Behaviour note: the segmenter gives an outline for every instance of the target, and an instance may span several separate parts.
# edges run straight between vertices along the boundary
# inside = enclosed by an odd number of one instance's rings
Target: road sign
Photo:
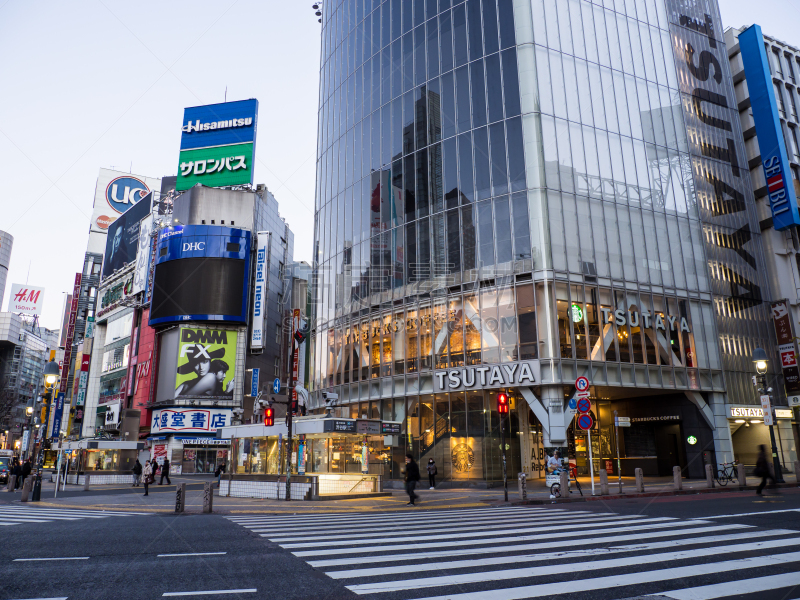
[[[615,417],[616,421],[621,422],[630,422],[630,417]]]
[[[615,418],[615,425],[619,427],[630,427],[631,425],[629,418],[623,417],[619,417]]]
[[[583,392],[588,391],[589,387],[589,381],[587,377],[581,376],[576,379],[575,386],[578,391]]]
[[[770,426],[774,425],[772,409],[770,401],[770,397],[767,395],[763,395],[760,397],[762,406],[763,420],[765,425]]]
[[[279,378],[275,378],[273,382],[273,393],[278,394],[280,393],[281,387],[281,382]]]
[[[581,414],[578,418],[578,423],[579,427],[583,430],[590,430],[594,423],[594,421],[591,415],[587,413],[588,414]]]
[[[253,368],[251,378],[251,397],[257,397],[258,393],[259,383],[259,374],[260,370],[257,368]]]
[[[571,410],[576,410],[577,406],[577,402],[576,398],[572,397],[574,398],[570,398],[568,405]]]
[[[591,409],[591,401],[587,398],[582,398],[577,401],[577,410],[581,413],[588,413]]]

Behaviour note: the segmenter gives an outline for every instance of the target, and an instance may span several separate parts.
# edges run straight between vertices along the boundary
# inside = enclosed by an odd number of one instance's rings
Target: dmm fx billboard
[[[252,326],[250,344],[251,349],[263,349],[263,332],[266,304],[268,263],[270,246],[270,232],[258,232],[256,236],[256,253],[255,276],[252,315],[251,322]]]
[[[789,169],[789,163],[778,111],[773,83],[761,29],[758,25],[752,25],[740,33],[738,37],[745,74],[751,102],[753,116],[767,187],[774,228],[778,230],[784,230],[799,224],[800,220],[795,192]]]
[[[246,100],[186,108],[184,112],[176,190],[186,190],[197,184],[216,187],[252,184],[258,107],[257,99]]]
[[[175,383],[176,387],[174,397],[212,397],[229,398],[233,396],[234,384],[233,379],[236,368],[237,332],[233,330],[194,328],[185,327],[180,330],[180,335]]]

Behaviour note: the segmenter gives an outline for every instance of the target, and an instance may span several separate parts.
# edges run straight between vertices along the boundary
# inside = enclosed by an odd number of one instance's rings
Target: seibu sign
[[[514,386],[535,385],[540,379],[540,366],[539,361],[525,361],[496,365],[471,366],[434,372],[434,387],[437,392],[492,388]]]

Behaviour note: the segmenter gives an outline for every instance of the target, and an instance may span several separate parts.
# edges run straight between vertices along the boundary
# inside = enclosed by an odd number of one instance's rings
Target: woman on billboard
[[[212,359],[219,359],[225,356],[225,348],[209,351],[200,344],[196,344],[191,348],[187,348],[186,353],[188,361],[177,368],[178,375],[195,374],[195,378],[181,383],[176,389],[174,397],[185,396],[212,395],[215,391],[219,384],[217,374],[212,371]]]

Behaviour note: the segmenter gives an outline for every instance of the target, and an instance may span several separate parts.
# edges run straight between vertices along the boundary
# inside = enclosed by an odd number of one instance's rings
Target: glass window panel
[[[448,329],[446,325],[447,311],[446,301],[443,299],[435,299],[433,305],[433,312],[432,316],[433,326],[432,334],[433,340],[433,347],[436,369],[443,369],[448,367]]]
[[[430,184],[429,188],[432,207],[432,212],[440,212],[443,208],[444,204],[443,197],[442,150],[441,144],[435,144],[429,148],[430,167],[429,165]]]
[[[384,103],[388,102],[391,98],[391,46],[386,46],[381,53],[381,60],[382,78],[381,83],[382,89],[381,102]]]
[[[456,134],[456,120],[455,107],[454,84],[453,72],[444,75],[441,79],[442,90],[441,95],[441,119],[442,137],[447,138]]]
[[[427,46],[428,50],[427,61],[428,77],[435,77],[440,73],[439,56],[438,21],[436,19],[432,19],[426,23],[427,31]],[[432,5],[436,0],[430,0],[428,4]]]
[[[415,173],[414,154],[406,155],[404,161],[395,161],[395,169],[399,169],[398,173],[395,173],[395,177],[399,176],[403,177],[402,184],[397,186],[400,188],[397,192],[398,211],[408,220],[413,220],[415,217]]]
[[[482,0],[483,14],[483,28],[485,51],[487,55],[496,52],[499,48],[497,20],[497,14],[495,0]]]
[[[514,361],[518,359],[517,339],[518,331],[517,316],[515,302],[514,287],[505,287],[498,290],[498,330],[500,342],[501,361],[504,362]]]
[[[635,257],[631,229],[630,216],[628,210],[622,206],[618,206],[617,215],[619,222],[619,232],[621,249],[623,266],[626,280],[631,281],[636,281],[636,274]]]
[[[382,107],[380,111],[381,127],[381,136],[382,140],[381,151],[381,165],[386,165],[391,162],[391,158],[390,154],[391,150],[391,122],[390,113],[391,105],[387,104]]]
[[[595,32],[594,21],[592,13],[592,5],[587,2],[581,2],[581,10],[585,44],[586,50],[586,59],[593,62],[598,62],[597,45],[595,37]]]
[[[459,205],[458,176],[457,167],[456,138],[452,138],[443,142],[443,187],[446,207],[451,208]]]
[[[476,207],[470,205],[461,207],[461,238],[463,262],[463,270],[466,272],[475,269],[477,265],[476,260]]]
[[[507,168],[505,150],[505,136],[503,123],[497,123],[489,127],[492,171],[492,182],[494,195],[504,194],[508,192]]]
[[[509,197],[504,195],[494,200],[495,229],[496,249],[497,261],[498,265],[511,261],[513,256],[512,251],[511,230],[511,226],[509,206]]]
[[[403,26],[402,29],[404,34],[410,31],[413,27],[413,0],[403,0],[402,17],[402,22]]]
[[[440,40],[441,56],[441,72],[445,73],[453,69],[453,35],[452,30],[451,11],[443,12],[439,17]]]
[[[490,56],[485,59],[488,97],[489,119],[489,123],[503,119],[502,88],[502,84],[500,72],[500,55],[496,54]],[[546,88],[539,89],[549,89],[550,85],[548,80]]]
[[[429,214],[429,205],[428,152],[426,148],[416,153],[416,209],[418,218]],[[412,217],[409,215],[407,219]]]
[[[464,303],[463,307],[464,313],[464,332],[465,354],[465,364],[470,365],[481,364],[481,344],[479,303],[477,295],[467,294],[464,298]]]
[[[565,119],[567,118],[567,108],[566,91],[564,85],[562,61],[562,56],[560,53],[550,50],[549,55],[550,68],[552,79],[553,107],[555,116]]]
[[[483,61],[476,61],[470,65],[470,69],[472,84],[472,95],[471,93],[473,118],[475,127],[484,126],[487,122],[487,110],[485,92],[485,86],[483,68]]]
[[[391,39],[393,40],[399,37],[402,31],[401,10],[401,0],[391,0]]]
[[[403,91],[406,92],[414,86],[414,45],[413,32],[409,32],[403,36],[402,40],[403,60],[402,58],[403,65],[402,67]]]
[[[492,207],[490,201],[485,201],[477,204],[478,212],[479,244],[479,262],[482,267],[493,267],[495,263],[494,256],[494,247],[493,228]]]
[[[406,275],[408,283],[414,283],[420,280],[420,276],[418,264],[416,232],[416,224],[412,222],[407,224],[405,228],[405,232],[406,238],[405,242],[407,269]]]
[[[460,294],[455,296],[450,296],[447,317],[447,325],[449,337],[450,351],[450,367],[459,367],[464,366],[465,362],[464,350],[463,317],[462,302]]]
[[[605,220],[606,240],[608,248],[608,254],[611,273],[612,278],[619,279],[623,279],[622,258],[620,247],[616,208],[614,204],[603,203]]]
[[[421,25],[425,20],[425,11],[424,7],[425,3],[425,0],[414,0],[414,27]]]
[[[428,109],[428,135],[429,143],[435,143],[441,140],[442,131],[441,122],[441,105],[440,84],[439,79],[433,79],[427,83]]]
[[[430,280],[432,271],[431,266],[430,231],[429,221],[428,217],[419,220],[417,225],[418,249],[418,265],[419,280]]]
[[[448,265],[447,272],[449,274],[460,273],[461,269],[460,246],[460,228],[458,210],[453,209],[446,212],[448,234],[447,235],[447,261]]]
[[[512,49],[502,52],[504,93],[506,119],[520,114],[520,102],[518,82],[518,76],[516,50]]]
[[[415,112],[413,91],[409,91],[403,95],[402,99],[403,111],[403,122],[402,126],[403,142],[403,153],[407,154],[414,151],[414,135],[415,131],[414,126]]]
[[[454,48],[455,67],[459,67],[468,62],[467,45],[466,16],[465,4],[457,5],[453,10],[453,26]]]
[[[473,135],[474,140],[476,196],[478,200],[483,200],[491,196],[490,175],[489,159],[488,130],[485,126],[481,128],[474,130]]]
[[[483,56],[482,39],[482,34],[480,0],[467,0],[467,12],[469,36],[469,61],[475,60]]]
[[[531,247],[527,195],[524,193],[517,193],[512,196],[512,209],[514,228],[514,256],[515,260],[531,259]]]
[[[466,133],[458,136],[459,168],[460,175],[459,179],[460,203],[475,201],[473,178],[472,153],[472,142],[470,133]]]
[[[556,301],[556,310],[560,357],[569,359],[573,358],[573,343],[571,325],[571,312],[570,307],[568,285],[564,283],[555,283]]]
[[[425,42],[426,35],[424,26],[418,26],[413,33],[414,37],[415,59],[415,76],[414,80],[416,86],[424,83],[427,79],[426,67]]]
[[[415,145],[418,149],[427,146],[427,93],[426,86],[422,85],[414,90],[415,120],[416,124],[415,129]]]
[[[406,310],[405,319],[406,351],[406,373],[417,373],[419,370],[419,349],[418,344],[419,340],[420,324],[417,308],[410,308]]]
[[[511,191],[517,191],[526,189],[524,150],[521,118],[516,118],[506,121],[508,144],[508,162],[511,184]]]
[[[515,37],[515,32],[513,12],[513,0],[498,0],[498,9],[500,30],[501,48],[504,49],[514,46],[516,44]]]
[[[460,133],[471,130],[470,105],[469,73],[467,67],[463,67],[455,70],[456,82],[457,126],[457,131]]]
[[[445,214],[441,213],[432,217],[431,222],[432,232],[432,277],[439,277],[448,273],[448,261],[446,253],[445,224]]]
[[[496,363],[500,362],[499,328],[497,308],[497,289],[486,289],[481,291],[480,327],[482,338],[482,351],[484,363]]]

